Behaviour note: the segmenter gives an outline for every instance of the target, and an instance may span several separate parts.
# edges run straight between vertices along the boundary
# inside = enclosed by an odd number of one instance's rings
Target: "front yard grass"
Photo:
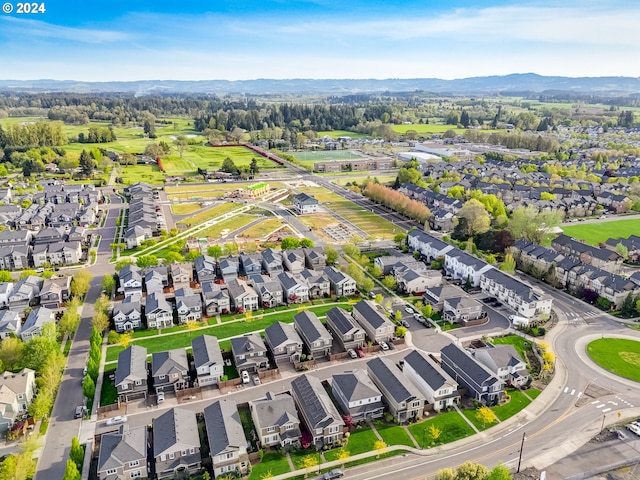
[[[509,402],[503,405],[492,407],[492,409],[501,422],[509,418],[518,413],[529,405],[530,401],[520,390],[512,389],[508,389],[507,391],[511,398]]]
[[[248,480],[260,480],[268,475],[275,476],[290,472],[289,465],[285,455],[277,452],[268,452],[263,455],[262,460],[257,464],[252,466],[251,473]]]
[[[475,432],[460,415],[457,411],[442,413],[431,419],[408,426],[409,430],[420,446],[422,446],[423,436],[424,435],[426,446],[435,446],[453,442],[471,435],[475,434]],[[441,433],[437,441],[433,443],[429,433],[429,426],[434,425],[439,429]]]
[[[369,428],[362,428],[356,430],[349,436],[348,443],[344,448],[352,456],[373,450],[375,441],[378,439],[373,430]],[[337,460],[337,455],[341,448],[335,448],[324,453],[325,461],[330,461]]]
[[[296,469],[304,469],[303,460],[307,455],[314,456],[319,460],[319,453],[312,447],[306,449],[302,449],[295,451],[290,452],[290,456],[293,463]],[[317,466],[309,470],[314,471],[317,471]]]
[[[404,445],[413,447],[415,446],[408,434],[402,426],[388,424],[380,420],[375,420],[375,426],[377,431],[388,446],[397,445]]]
[[[115,372],[115,369],[106,370],[106,368],[104,372],[102,388],[100,398],[100,406],[115,404],[117,402],[118,396],[117,389],[114,384],[110,379],[109,376]]]

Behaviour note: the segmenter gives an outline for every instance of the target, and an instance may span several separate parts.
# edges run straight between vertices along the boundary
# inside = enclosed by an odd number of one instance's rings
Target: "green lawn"
[[[377,431],[388,446],[397,445],[405,445],[414,447],[415,446],[408,434],[402,426],[387,424],[380,420],[375,420],[375,426]]]
[[[541,390],[533,388],[530,388],[525,392],[530,398],[535,399],[540,395],[541,391]]]
[[[163,168],[166,174],[171,175],[181,175],[187,173],[197,172],[197,168],[190,160],[176,156],[169,156],[161,159]]]
[[[431,419],[415,424],[410,425],[408,428],[420,446],[422,445],[423,435],[427,446],[431,445],[435,446],[453,442],[476,433],[459,414],[456,410],[451,412],[442,413]],[[431,425],[435,425],[435,427],[439,429],[441,433],[437,441],[433,443],[429,433],[429,429]]]
[[[513,389],[506,389],[511,398],[509,402],[505,404],[491,408],[494,412],[500,421],[504,421],[521,411],[529,405],[530,401],[521,391]]]
[[[349,462],[345,464],[345,468],[350,468],[356,466],[361,465],[383,459],[405,454],[408,451],[404,450],[396,450],[398,451],[393,451],[382,454],[378,456],[373,456]]]
[[[477,409],[466,409],[462,410],[462,414],[480,431],[482,431],[496,425],[498,423],[497,419],[494,423],[488,423],[483,426],[482,422],[476,418]],[[428,431],[427,434],[428,436]]]
[[[314,456],[320,461],[318,452],[312,447],[307,449],[295,451],[290,452],[290,456],[293,463],[296,469],[302,469],[305,467],[302,463],[303,460],[307,455]],[[318,467],[314,467],[311,471],[316,471]]]
[[[525,351],[531,351],[531,344],[532,343],[517,335],[507,335],[509,336],[493,338],[490,342],[496,345],[508,344],[513,346],[521,357],[526,363],[526,358]]]
[[[328,136],[332,138],[346,137],[357,138],[366,138],[367,135],[355,132],[343,130],[334,130],[330,131],[321,131],[317,132],[318,137]]]
[[[608,221],[594,223],[578,224],[561,227],[564,233],[577,239],[583,241],[592,245],[596,245],[600,242],[604,242],[610,238],[627,238],[632,234],[637,234],[640,230],[640,219],[628,219],[624,220]]]
[[[214,147],[207,145],[191,145],[184,153],[184,157],[192,162],[196,168],[207,169],[219,169],[224,161],[227,157],[231,158],[237,167],[249,166],[253,158],[257,158],[258,166],[261,170],[265,169],[284,168],[245,147]]]
[[[154,165],[128,165],[119,167],[119,171],[118,176],[122,178],[125,185],[133,184],[139,182],[145,182],[151,184],[163,184],[165,176],[159,169],[157,165],[153,164]]]
[[[251,473],[248,480],[260,480],[268,474],[275,476],[290,472],[289,464],[284,454],[281,454],[277,452],[268,452],[270,453],[265,453],[260,463],[252,466]]]
[[[256,219],[256,217],[242,213],[241,214],[237,214],[229,218],[203,230],[197,233],[197,236],[201,238],[206,237],[217,237],[221,235],[224,229],[229,231],[225,235],[234,231],[248,224],[252,221]]]
[[[268,218],[251,227],[243,232],[242,236],[250,238],[262,238],[268,235],[282,227],[284,223],[281,219],[273,218]]]
[[[195,215],[183,219],[178,222],[178,224],[183,224],[193,226],[199,225],[208,221],[213,220],[220,216],[243,207],[243,205],[232,202],[227,202],[214,206]]]
[[[239,416],[241,421],[245,438],[250,442],[255,449],[256,445],[255,436],[255,428],[248,404],[244,404],[237,407]]]
[[[374,444],[377,439],[377,437],[372,429],[366,428],[358,429],[352,433],[349,437],[348,443],[345,449],[352,456],[373,450]],[[337,460],[337,454],[340,448],[335,448],[324,453],[325,460],[330,461]]]
[[[171,205],[171,210],[173,214],[180,215],[184,215],[193,213],[203,208],[197,203],[177,203]]]
[[[115,372],[115,369],[111,369],[107,370],[105,368],[102,387],[100,398],[100,406],[110,405],[117,403],[118,395],[117,390],[113,382],[109,379],[109,375]]]
[[[640,342],[628,339],[612,338],[602,338],[589,343],[587,347],[587,352],[592,360],[602,367],[616,374],[640,383]]]
[[[464,133],[465,129],[457,129],[455,125],[435,124],[412,124],[406,125],[393,125],[392,127],[394,131],[403,134],[410,130],[414,130],[418,133],[443,133],[449,130],[453,130],[457,133],[460,134]]]

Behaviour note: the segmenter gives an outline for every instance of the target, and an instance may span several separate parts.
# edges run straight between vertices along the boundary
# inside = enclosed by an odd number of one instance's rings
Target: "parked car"
[[[639,436],[640,436],[640,427],[639,425],[635,423],[630,423],[632,424],[627,425],[627,429]]]
[[[379,342],[379,344],[382,350],[385,351],[389,350],[389,345],[385,342]]]
[[[164,402],[165,398],[165,396],[164,392],[159,392],[157,395],[157,403],[158,405]]]
[[[493,303],[493,307],[501,307],[502,305],[502,303],[498,301],[497,301]]]
[[[251,382],[249,373],[245,370],[243,370],[241,376],[242,382],[243,384],[247,384]]]
[[[253,382],[256,386],[261,384],[261,381],[258,375],[255,375],[253,378]]]
[[[415,313],[413,309],[411,307],[407,306],[404,309],[406,313],[413,314]]]
[[[404,327],[408,329],[410,328],[410,324],[405,320],[402,320],[398,323]]]
[[[371,291],[372,292],[369,292],[368,296],[373,299],[375,299],[376,295],[375,292]]]
[[[486,297],[481,300],[482,302],[487,304],[490,303],[497,301],[497,298],[493,297]]]
[[[357,347],[356,352],[358,356],[358,357],[363,358],[365,357],[365,354],[362,349],[358,348]]]
[[[339,469],[334,469],[330,471],[325,473],[322,478],[324,480],[331,480],[343,477],[344,473]]]
[[[85,416],[87,413],[87,408],[84,406],[78,406],[75,408],[74,417],[76,419],[81,418]]]
[[[348,352],[349,356],[353,359],[354,359],[358,358],[358,354],[353,349],[349,349]]]
[[[126,422],[127,418],[126,416],[114,416],[116,417],[109,418],[105,424],[109,426],[118,424]]]

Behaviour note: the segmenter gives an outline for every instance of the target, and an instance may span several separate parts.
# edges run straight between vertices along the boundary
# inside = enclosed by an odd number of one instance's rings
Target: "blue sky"
[[[17,1],[9,0],[15,11],[0,14],[0,79],[61,79],[99,81],[158,79],[191,80],[221,79],[234,80],[265,78],[402,78],[431,77],[447,79],[475,76],[533,72],[544,75],[583,76],[640,76],[640,43],[637,39],[637,20],[640,16],[640,2],[615,0],[511,1],[355,0],[226,0],[151,1],[147,0],[45,0],[46,13],[16,14]]]

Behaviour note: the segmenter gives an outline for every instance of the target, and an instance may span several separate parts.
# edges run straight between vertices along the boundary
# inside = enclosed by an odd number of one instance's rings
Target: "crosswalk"
[[[573,326],[588,324],[591,320],[600,315],[600,312],[590,311],[583,314],[579,314],[575,312],[566,312],[567,320],[569,325],[575,325]]]
[[[605,414],[615,409],[624,408],[633,408],[633,404],[632,404],[616,395],[615,400],[603,401],[599,400],[595,400],[591,402],[600,413]]]

